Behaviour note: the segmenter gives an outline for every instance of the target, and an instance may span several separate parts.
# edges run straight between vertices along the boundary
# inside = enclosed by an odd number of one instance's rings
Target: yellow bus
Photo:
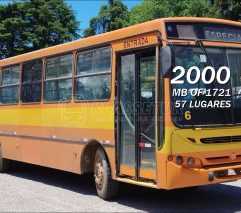
[[[79,174],[93,173],[98,195],[104,199],[109,199],[117,195],[119,181],[159,189],[171,189],[204,185],[236,180],[241,177],[241,98],[239,90],[241,89],[241,23],[218,19],[200,18],[163,18],[107,33],[39,50],[0,61],[1,74],[0,93],[0,172],[6,172],[12,161],[19,161]],[[230,70],[230,80],[225,84],[205,84],[200,82],[179,84],[171,84],[171,80],[180,76],[172,71],[174,67],[181,66],[185,69],[194,66],[203,69],[209,62],[217,69],[226,65]],[[220,88],[231,93],[222,99],[217,96],[208,97],[209,104],[202,103],[208,98],[201,96],[193,97],[189,94],[176,96],[172,95],[182,88],[197,88],[206,90]],[[191,103],[194,99],[201,102],[200,107],[179,107],[178,103]],[[222,106],[217,109],[210,107],[209,102],[215,99],[219,101]],[[226,101],[231,107],[223,108],[221,101]]]

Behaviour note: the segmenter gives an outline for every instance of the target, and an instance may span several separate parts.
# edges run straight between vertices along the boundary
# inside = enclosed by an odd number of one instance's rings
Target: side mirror
[[[170,46],[164,46],[163,48],[162,46],[161,53],[161,57],[162,61],[161,59],[162,68],[161,72],[163,73],[163,77],[164,76],[168,75],[172,67],[172,50]]]

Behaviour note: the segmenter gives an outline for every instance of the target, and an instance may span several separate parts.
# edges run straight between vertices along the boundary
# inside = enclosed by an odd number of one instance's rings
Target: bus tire
[[[3,173],[8,171],[10,167],[10,161],[6,159],[2,158],[2,149],[0,144],[0,173]]]
[[[117,196],[118,192],[118,182],[113,180],[111,177],[111,173],[109,164],[108,164],[106,156],[103,150],[99,147],[96,152],[95,156],[94,169],[94,176],[96,188],[97,192],[99,197],[105,200],[108,200],[113,198]]]

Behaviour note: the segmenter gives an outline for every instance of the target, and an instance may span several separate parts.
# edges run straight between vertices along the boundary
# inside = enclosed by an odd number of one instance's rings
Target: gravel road
[[[170,191],[148,189],[125,184],[121,184],[121,188],[119,198],[113,201],[109,202],[104,201],[97,197],[92,177],[88,176],[82,176],[35,166],[23,164],[16,164],[13,169],[7,174],[0,174],[0,212],[52,212],[134,212],[216,212],[241,212],[241,181],[229,183],[200,187],[194,190],[186,189]]]

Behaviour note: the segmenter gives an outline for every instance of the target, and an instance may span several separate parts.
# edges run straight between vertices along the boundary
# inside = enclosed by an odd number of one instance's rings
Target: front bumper
[[[241,163],[239,164],[234,165],[210,167],[198,168],[189,168],[183,167],[178,165],[173,162],[167,162],[167,189],[171,189],[188,187],[205,185],[225,182],[239,180],[237,179],[241,179]],[[229,171],[235,171],[237,172],[231,175]]]

